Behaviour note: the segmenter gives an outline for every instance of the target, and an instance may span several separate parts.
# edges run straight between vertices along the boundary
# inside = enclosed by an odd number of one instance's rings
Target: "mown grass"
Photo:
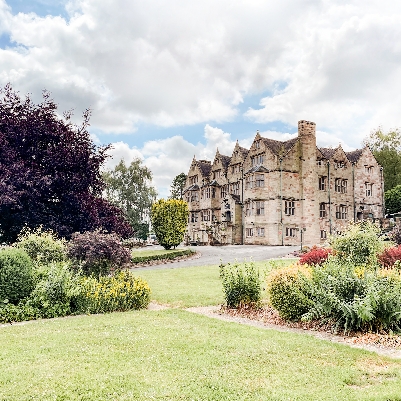
[[[400,401],[401,362],[364,351],[303,335],[256,328],[197,315],[179,308],[157,311],[140,311],[64,318],[38,321],[0,327],[0,401],[55,400],[199,400],[259,400],[349,400]],[[184,306],[216,304],[222,301],[221,284],[218,277],[218,266],[143,271],[137,272],[153,286],[153,298],[165,304]],[[259,268],[269,270],[278,265],[258,262]]]
[[[401,363],[363,351],[319,340],[309,336],[266,330],[220,321],[178,309],[159,311],[144,311],[85,316],[34,322],[0,328],[0,358],[2,367],[0,371],[0,400],[8,400],[230,400],[400,400]]]
[[[162,304],[167,304],[174,307],[186,307],[216,305],[223,303],[222,283],[219,277],[219,268],[217,264],[210,266],[200,266],[184,268],[145,270],[138,271],[137,275],[141,277],[147,281],[152,291],[151,295],[151,299]],[[295,262],[291,259],[281,259],[277,260],[260,262],[253,262],[259,269],[263,276],[272,269]]]

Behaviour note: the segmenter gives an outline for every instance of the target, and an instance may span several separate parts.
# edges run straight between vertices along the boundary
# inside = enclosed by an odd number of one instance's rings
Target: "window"
[[[258,149],[260,148],[260,140],[256,140],[258,141],[255,141],[255,148]]]
[[[335,161],[334,163],[334,167],[338,169],[345,168],[345,165],[344,161]]]
[[[211,211],[209,210],[205,210],[203,211],[202,212],[202,221],[210,221],[211,217]]]
[[[319,209],[320,213],[320,217],[323,218],[325,218],[327,216],[326,209],[326,204],[324,203],[320,203]]]
[[[189,178],[189,180],[191,185],[193,185],[197,183],[198,181],[198,176],[196,175]]]
[[[255,187],[264,187],[264,174],[256,174],[255,177]]]
[[[191,202],[195,201],[199,201],[199,195],[198,191],[191,191],[190,194],[190,200]]]
[[[212,186],[211,193],[212,198],[216,198],[216,189],[217,188],[213,187]]]
[[[366,166],[364,166],[365,168],[365,172],[369,174],[373,173],[373,166],[364,165]]]
[[[249,237],[255,236],[254,235],[254,229],[252,228],[246,228],[246,236]]]
[[[245,212],[246,216],[251,216],[251,204],[249,201],[247,204],[246,202],[245,208]]]
[[[256,228],[257,236],[260,237],[264,237],[265,235],[265,228],[263,227],[258,227]]]
[[[323,160],[317,160],[316,163],[317,166],[320,167],[324,166],[324,164]]]
[[[191,212],[191,223],[196,223],[198,219],[198,213],[196,212]]]
[[[339,219],[347,219],[347,217],[348,207],[344,205],[340,205],[336,207],[336,218]]]
[[[234,195],[239,195],[240,193],[240,182],[236,182],[236,183],[231,184],[231,193],[236,194]]]
[[[264,215],[264,201],[256,201],[255,204],[256,215]]]
[[[213,179],[220,178],[221,176],[221,170],[217,170],[213,172]]]
[[[210,192],[210,187],[207,187],[201,190],[201,199],[208,199],[210,198],[211,190]]]
[[[293,228],[286,227],[286,237],[295,237],[296,235],[296,230],[297,229]]]
[[[223,185],[221,188],[221,198],[225,198],[227,195],[227,185]]]
[[[240,164],[236,164],[232,166],[231,170],[233,174],[236,173],[240,172]]]
[[[326,185],[327,177],[325,176],[319,176],[319,190],[326,190]]]
[[[295,213],[295,202],[293,201],[285,201],[285,214],[288,215],[294,215]]]
[[[335,181],[335,191],[341,193],[347,193],[347,180],[345,179],[337,178]]]
[[[327,237],[327,232],[324,230],[320,230],[320,238],[322,239],[326,239]]]
[[[373,196],[373,184],[371,183],[365,183],[365,189],[366,197],[370,197]]]
[[[253,187],[253,177],[254,176],[250,175],[246,177],[246,189],[252,189]]]
[[[254,156],[251,158],[252,164],[252,166],[255,166],[263,164],[264,160],[264,155],[262,154]]]

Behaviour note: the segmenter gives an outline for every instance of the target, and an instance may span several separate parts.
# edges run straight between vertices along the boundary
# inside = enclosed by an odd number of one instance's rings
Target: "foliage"
[[[228,308],[235,308],[253,306],[258,307],[261,300],[262,291],[261,288],[261,279],[259,274],[259,270],[255,267],[254,263],[245,263],[241,265],[237,263],[233,264],[227,263],[229,264],[220,264],[220,277],[222,281],[225,301]]]
[[[299,320],[303,315],[309,311],[313,303],[308,296],[308,280],[311,274],[310,269],[302,265],[295,264],[272,272],[268,277],[267,284],[267,289],[270,303],[279,313],[282,318],[286,320]]]
[[[190,256],[196,252],[189,249],[175,249],[177,250],[166,251],[158,253],[149,254],[149,252],[134,252],[131,259],[132,263],[144,263],[159,260],[172,260],[184,256]]]
[[[68,263],[62,262],[50,264],[44,275],[42,272],[43,278],[39,281],[31,294],[24,307],[30,307],[37,311],[36,317],[45,318],[50,318],[68,315],[75,311],[74,300],[80,291],[79,284],[79,277],[70,270]]]
[[[33,264],[31,260],[25,251],[21,249],[9,248],[0,250],[0,302],[16,304],[22,299],[29,296],[35,285],[35,278]]]
[[[399,245],[401,245],[401,227],[398,225],[396,225],[391,232],[387,233],[387,236],[390,240]]]
[[[187,176],[185,173],[181,173],[174,178],[170,187],[170,194],[169,199],[178,199],[182,200],[183,198],[183,190],[185,186]]]
[[[400,267],[401,259],[401,245],[398,246],[385,249],[382,253],[378,255],[378,260],[382,267],[387,268],[391,268],[396,265]]]
[[[97,276],[104,275],[108,275],[116,269],[120,268],[130,261],[131,257],[130,251],[122,245],[120,237],[116,234],[109,234],[98,231],[88,232],[82,234],[78,233],[73,234],[68,246],[67,251],[68,255],[74,262],[80,264],[75,267],[80,267],[85,275],[93,275]]]
[[[147,167],[142,165],[142,161],[136,157],[127,168],[124,159],[111,171],[104,172],[103,177],[106,184],[104,195],[109,201],[121,209],[136,233],[136,237],[141,239],[146,240],[149,229],[148,224],[143,223],[145,217],[149,214],[149,210],[157,194],[155,189],[151,186],[152,174]]]
[[[136,277],[129,271],[120,271],[111,276],[104,276],[97,279],[93,277],[88,277],[82,278],[81,285],[81,293],[76,299],[78,311],[82,313],[103,313],[117,311],[125,311],[135,309],[142,309],[148,307],[150,300],[150,289],[146,281]]]
[[[305,264],[311,266],[320,265],[325,261],[326,261],[329,255],[333,253],[331,249],[323,248],[319,248],[315,246],[310,249],[311,250],[301,256],[300,260],[300,264]]]
[[[401,281],[398,272],[390,272],[386,275],[381,271],[362,269],[348,263],[340,264],[336,259],[329,259],[322,268],[318,267],[313,268],[313,285],[310,290],[313,301],[313,305],[309,312],[303,317],[307,319],[324,319],[332,321],[336,329],[344,329],[344,331],[380,331],[401,330]]]
[[[385,195],[385,205],[387,212],[391,214],[396,213],[401,211],[401,185],[398,185],[386,191],[384,195]]]
[[[152,225],[160,245],[161,245],[166,249],[174,248],[183,241],[184,236],[187,225],[189,212],[187,203],[182,200],[168,200],[160,199],[152,205],[151,216]]]
[[[100,168],[106,159],[108,147],[97,148],[93,143],[88,130],[90,111],[86,109],[81,127],[71,123],[72,112],[64,113],[64,118],[59,117],[56,104],[50,97],[48,92],[43,92],[43,102],[35,105],[28,94],[24,99],[7,84],[0,92],[0,174],[2,178],[0,186],[0,241],[10,243],[15,241],[18,235],[25,226],[33,229],[43,225],[44,230],[50,229],[62,237],[68,238],[74,232],[80,232],[101,228],[127,235],[127,226],[119,210],[101,198],[103,183],[100,173]]]
[[[57,238],[59,237],[50,230],[45,232],[40,226],[36,229],[32,230],[28,228],[23,229],[19,235],[16,242],[15,247],[23,250],[28,254],[31,259],[37,266],[42,265],[47,265],[53,262],[61,262],[65,260],[66,254],[66,247],[65,240]]]
[[[384,186],[385,193],[398,185],[401,185],[401,132],[398,128],[385,133],[383,132],[381,127],[372,132],[364,141],[365,145],[368,145],[380,165],[383,166]]]
[[[376,225],[368,221],[364,221],[355,224],[351,224],[345,232],[340,235],[330,238],[330,244],[333,250],[335,258],[348,261],[351,265],[363,265],[368,264],[375,265],[377,262],[377,254],[383,251],[388,246],[380,234],[380,228]]]

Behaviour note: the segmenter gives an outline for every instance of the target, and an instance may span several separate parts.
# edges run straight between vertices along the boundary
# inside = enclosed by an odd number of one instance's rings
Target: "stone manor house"
[[[316,126],[314,122],[298,121],[298,137],[284,142],[265,138],[257,133],[250,149],[242,148],[237,142],[231,156],[221,155],[217,149],[214,161],[192,159],[184,191],[184,198],[188,203],[190,212],[187,233],[187,240],[201,244],[224,244],[309,245],[323,243],[329,234],[340,233],[350,222],[366,219],[376,219],[384,217],[383,171],[368,147],[345,153],[341,146],[335,148],[324,148],[316,146]]]

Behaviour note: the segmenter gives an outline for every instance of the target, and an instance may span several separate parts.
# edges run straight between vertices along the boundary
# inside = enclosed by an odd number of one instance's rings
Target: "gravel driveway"
[[[190,259],[162,264],[136,268],[135,270],[160,269],[199,266],[218,264],[222,261],[224,263],[233,262],[237,260],[240,262],[251,260],[258,261],[282,257],[295,250],[299,250],[299,246],[269,246],[247,245],[229,245],[225,246],[206,246],[192,247],[190,248],[200,253],[200,256]],[[164,248],[154,246],[150,249],[162,249]]]

